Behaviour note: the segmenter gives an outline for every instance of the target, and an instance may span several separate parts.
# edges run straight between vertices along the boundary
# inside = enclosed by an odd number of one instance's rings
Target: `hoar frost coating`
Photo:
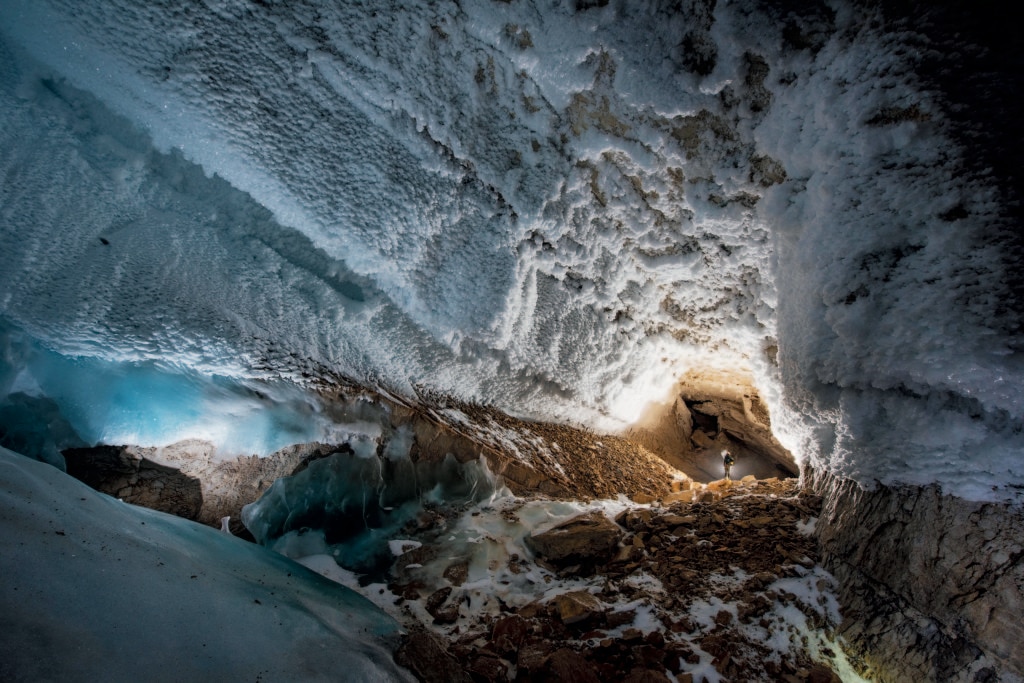
[[[416,382],[525,414],[615,428],[633,419],[646,400],[662,398],[680,372],[700,364],[752,371],[783,442],[801,459],[865,481],[933,481],[969,497],[993,496],[989,486],[1024,481],[1019,469],[1020,398],[1014,328],[1000,317],[1007,257],[993,178],[957,173],[963,152],[948,134],[937,94],[920,89],[913,76],[913,35],[891,32],[841,2],[788,20],[738,3],[685,3],[684,12],[622,3],[577,12],[572,4],[498,3],[323,7],[315,4],[73,2],[3,2],[3,252],[2,315],[58,351],[127,361],[157,360],[234,377],[298,374],[312,365],[406,389]]]

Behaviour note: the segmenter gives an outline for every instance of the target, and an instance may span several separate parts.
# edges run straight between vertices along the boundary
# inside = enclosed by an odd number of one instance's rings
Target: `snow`
[[[422,546],[422,543],[418,541],[407,539],[392,539],[388,541],[388,548],[394,556],[398,556]]]
[[[5,679],[16,680],[295,680],[336,680],[338,670],[365,681],[409,681],[414,680],[391,661],[390,651],[396,642],[398,624],[362,597],[274,553],[219,532],[176,517],[128,505],[93,490],[52,467],[0,448],[0,599],[0,655]]]
[[[51,400],[71,430],[27,430],[20,438],[44,459],[77,439],[161,445],[186,437],[211,439],[223,453],[268,453],[289,442],[336,437],[371,455],[373,427],[332,428],[317,400],[290,386],[337,373],[402,394],[420,385],[524,415],[616,430],[632,422],[690,368],[720,368],[750,373],[771,409],[773,428],[799,460],[864,483],[938,483],[947,492],[974,499],[1008,498],[1024,480],[1020,443],[1024,406],[1016,319],[1007,310],[1016,256],[997,178],[966,163],[971,154],[945,117],[941,92],[928,90],[914,68],[928,46],[920,36],[843,2],[830,3],[836,16],[800,15],[801,25],[822,42],[815,50],[785,48],[779,18],[736,1],[675,13],[646,2],[575,11],[572,3],[389,3],[319,6],[291,3],[136,3],[129,0],[0,0],[0,320],[4,338],[0,390],[24,412],[27,397]],[[692,31],[714,43],[715,63],[706,76],[694,74],[678,38]],[[768,67],[764,103],[755,107],[747,55],[759,55]],[[55,408],[34,403],[37,427]],[[491,436],[515,448],[515,434]],[[877,122],[885,110],[907,115]]]
[[[816,517],[811,517],[805,521],[801,520],[797,521],[796,526],[798,532],[804,535],[811,536],[815,534],[818,518]]]

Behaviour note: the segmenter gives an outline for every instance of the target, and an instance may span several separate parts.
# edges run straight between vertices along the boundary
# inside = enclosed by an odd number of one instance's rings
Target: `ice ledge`
[[[0,635],[0,680],[336,680],[339,670],[356,680],[393,681],[413,679],[392,662],[389,650],[398,625],[363,598],[285,558],[219,532],[168,515],[128,505],[94,491],[56,469],[0,448]]]

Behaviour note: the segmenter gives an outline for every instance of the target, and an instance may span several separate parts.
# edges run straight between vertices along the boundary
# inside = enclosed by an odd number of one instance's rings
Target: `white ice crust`
[[[573,420],[606,430],[627,424],[689,368],[711,365],[750,372],[770,405],[777,434],[799,459],[864,482],[939,483],[948,491],[974,499],[1010,495],[991,488],[1021,483],[1022,370],[1013,330],[1000,319],[1006,288],[1005,226],[993,177],[960,172],[966,151],[950,137],[938,98],[914,80],[914,35],[894,32],[838,1],[815,49],[784,49],[774,20],[736,2],[675,14],[641,2],[576,11],[573,2],[356,3],[0,0],[0,316],[11,328],[0,375],[3,393],[26,387],[74,411],[64,374],[42,372],[38,354],[52,353],[86,366],[101,385],[127,373],[219,378],[234,386],[334,371],[405,392],[418,383],[529,416]],[[715,46],[714,68],[704,77],[686,68],[678,37],[696,31]],[[97,418],[79,432],[126,431]],[[869,125],[886,108],[917,114]],[[279,440],[272,434],[236,449],[263,450]],[[172,414],[148,438],[171,437]],[[752,76],[762,61],[768,72],[761,85]],[[34,366],[16,349],[37,348]]]

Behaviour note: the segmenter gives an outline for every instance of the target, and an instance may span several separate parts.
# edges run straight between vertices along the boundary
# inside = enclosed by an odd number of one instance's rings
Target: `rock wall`
[[[178,469],[161,464],[130,452],[130,448],[115,446],[99,446],[92,448],[74,448],[65,450],[63,454],[67,467],[67,473],[93,488],[132,504],[157,510],[192,520],[198,519],[203,505],[202,485],[199,479],[184,473]]]
[[[95,489],[130,503],[159,510],[215,527],[220,527],[222,517],[230,516],[230,530],[237,535],[249,535],[241,523],[241,507],[257,499],[280,477],[291,475],[310,461],[348,447],[314,443],[289,446],[268,457],[244,456],[226,460],[217,459],[214,445],[206,441],[191,439],[157,448],[131,445],[70,449],[63,451],[68,464],[68,473]]]
[[[816,527],[825,566],[837,578],[844,619],[838,633],[846,641],[847,653],[866,677],[880,681],[1024,681],[1024,620],[1024,508],[1007,504],[973,502],[943,494],[938,487],[884,487],[866,490],[853,482],[823,472],[807,470],[804,481],[826,500]]]

